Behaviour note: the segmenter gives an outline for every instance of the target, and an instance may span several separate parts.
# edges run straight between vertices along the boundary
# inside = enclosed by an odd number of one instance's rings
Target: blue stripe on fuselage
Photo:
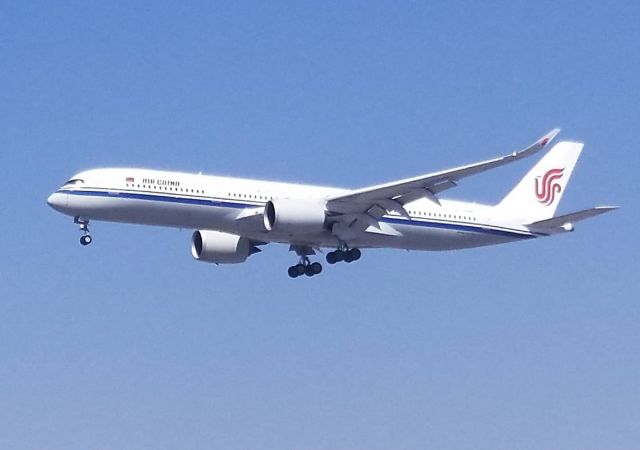
[[[524,232],[511,231],[461,223],[438,222],[421,220],[389,217],[382,217],[381,221],[392,224],[418,226],[468,232],[474,232],[506,237],[515,237],[525,239],[535,238],[535,235]]]
[[[171,196],[136,192],[116,191],[76,190],[66,190],[62,189],[57,192],[73,195],[112,198],[121,198],[152,201],[158,201],[174,203],[233,208],[240,209],[251,207],[257,207],[265,204],[261,202],[249,203],[232,201],[228,200],[179,196]],[[537,237],[536,235],[518,230],[510,230],[491,228],[463,223],[456,223],[409,219],[384,216],[379,221],[391,224],[453,230],[458,231],[480,233],[512,238],[529,239]]]
[[[248,203],[242,203],[216,199],[180,196],[171,196],[155,194],[149,194],[136,192],[116,191],[100,191],[78,190],[60,190],[57,192],[73,195],[112,198],[122,198],[142,200],[161,201],[166,202],[198,205],[237,208],[245,208],[251,206],[260,206],[264,203],[258,203],[254,204]]]

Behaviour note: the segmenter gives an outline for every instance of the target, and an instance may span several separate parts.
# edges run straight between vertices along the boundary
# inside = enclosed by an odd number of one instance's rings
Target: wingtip
[[[561,129],[557,127],[553,129],[544,136],[538,141],[538,143],[541,147],[545,147],[550,142],[560,133]]]

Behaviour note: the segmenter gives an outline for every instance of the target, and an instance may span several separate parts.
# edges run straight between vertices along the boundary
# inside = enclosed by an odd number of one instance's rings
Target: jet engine
[[[324,202],[315,200],[293,199],[276,199],[267,202],[263,213],[264,225],[267,231],[278,231],[288,233],[313,233],[323,231],[325,224],[326,215]]]
[[[253,246],[249,239],[237,235],[221,232],[209,230],[196,230],[192,236],[192,254],[195,259],[201,261],[219,264],[230,264],[241,263],[245,261],[249,255],[260,251],[257,247]]]

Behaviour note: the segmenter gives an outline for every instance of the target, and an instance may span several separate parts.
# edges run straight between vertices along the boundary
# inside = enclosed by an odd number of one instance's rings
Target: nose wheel
[[[84,234],[80,238],[80,243],[82,246],[86,246],[92,243],[92,238],[89,232],[88,226],[90,221],[82,219],[79,217],[74,217],[74,223],[79,224],[80,231]]]

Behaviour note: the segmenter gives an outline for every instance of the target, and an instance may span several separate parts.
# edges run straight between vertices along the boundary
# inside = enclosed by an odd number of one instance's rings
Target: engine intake
[[[324,202],[315,200],[293,199],[276,199],[267,202],[263,213],[264,225],[267,231],[277,231],[289,233],[315,233],[323,230],[325,226],[326,213]]]
[[[249,255],[261,251],[252,245],[251,241],[247,238],[232,234],[209,230],[196,230],[192,236],[192,243],[191,248],[193,257],[197,260],[219,264],[230,264],[241,263],[245,261]]]

